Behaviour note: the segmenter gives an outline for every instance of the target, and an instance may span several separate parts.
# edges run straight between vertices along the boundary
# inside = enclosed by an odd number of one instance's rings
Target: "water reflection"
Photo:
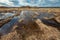
[[[30,21],[34,21],[35,17],[37,19],[41,19],[39,20],[44,19],[44,17],[51,18],[55,17],[54,16],[54,13],[49,13],[45,12],[47,13],[42,12],[38,12],[28,11],[23,10],[25,11],[22,11],[20,15],[20,19],[23,19],[24,21],[24,23],[28,23]]]
[[[16,14],[12,13],[0,13],[0,20],[3,19],[5,19]]]
[[[34,21],[34,18],[37,18],[41,20],[42,19],[45,17],[51,18],[55,16],[54,15],[53,13],[49,13],[37,12],[29,11],[25,10],[27,11],[23,11],[19,14],[21,15],[17,17],[15,17],[8,23],[4,25],[0,28],[0,33],[4,35],[5,34],[9,33],[12,29],[14,24],[18,22],[19,18],[20,20],[23,19],[25,24],[26,24],[30,21]],[[11,13],[7,13],[3,15],[5,17],[1,17],[2,19],[6,18],[10,16],[11,16],[15,15]]]
[[[4,25],[0,28],[0,33],[3,35],[9,33],[12,29],[14,24],[18,22],[19,18],[18,17],[14,17],[10,22]]]

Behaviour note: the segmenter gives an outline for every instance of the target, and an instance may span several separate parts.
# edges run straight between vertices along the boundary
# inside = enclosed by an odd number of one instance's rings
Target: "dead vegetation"
[[[44,24],[43,23],[40,19],[35,20],[34,22],[30,22],[26,25],[27,24],[20,23],[20,22],[15,25],[16,28],[10,33],[6,35],[1,37],[1,40],[60,40],[60,30],[59,30],[56,28],[52,26],[48,26]]]
[[[44,24],[43,21],[39,20],[41,19],[37,19],[33,21],[29,21],[29,23],[27,24],[21,23],[24,21],[20,22],[19,22],[14,25],[14,29],[12,30],[13,31],[8,34],[3,36],[2,35],[0,40],[60,40],[60,26],[57,26],[53,26],[53,23],[52,25],[48,24],[50,25],[46,24]],[[55,22],[59,23],[59,25],[60,25],[60,16],[56,16],[56,17],[50,19],[48,18],[43,19],[45,20],[49,20],[49,21],[53,20]],[[58,15],[60,14],[56,14],[54,15]]]

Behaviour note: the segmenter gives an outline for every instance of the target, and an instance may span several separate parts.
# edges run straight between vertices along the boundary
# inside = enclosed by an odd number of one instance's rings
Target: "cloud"
[[[12,1],[11,3],[9,0],[0,0],[0,4],[1,6],[3,2],[4,3],[9,6],[14,6]]]
[[[15,5],[19,5],[19,1],[17,0],[10,0],[8,1],[13,3],[13,5],[17,6]]]
[[[59,6],[60,8],[60,0],[0,0],[0,6],[3,6],[1,5],[6,6],[8,5],[10,7],[15,7],[26,6],[30,6],[35,7],[33,6],[40,7],[47,7],[52,6],[50,7],[57,6],[55,7]]]
[[[59,2],[59,0],[48,0],[51,2]]]
[[[38,6],[40,4],[41,0],[32,0],[34,1],[30,0],[19,0],[19,4],[23,5],[24,6]]]

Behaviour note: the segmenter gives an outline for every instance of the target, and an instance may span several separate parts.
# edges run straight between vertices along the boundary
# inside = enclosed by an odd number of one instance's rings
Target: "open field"
[[[6,12],[11,11],[15,11],[13,10],[18,11],[27,10],[31,10],[36,11],[39,10],[37,11],[48,12],[60,12],[60,8],[31,8],[25,7],[27,8],[4,8],[6,7],[2,8],[0,6],[0,11],[8,11]]]

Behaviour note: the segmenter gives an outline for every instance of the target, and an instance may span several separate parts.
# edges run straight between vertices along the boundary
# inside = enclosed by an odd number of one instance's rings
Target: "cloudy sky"
[[[24,6],[28,6],[35,7],[33,6],[38,7],[60,7],[60,0],[0,0],[0,6],[13,7],[19,7]]]

